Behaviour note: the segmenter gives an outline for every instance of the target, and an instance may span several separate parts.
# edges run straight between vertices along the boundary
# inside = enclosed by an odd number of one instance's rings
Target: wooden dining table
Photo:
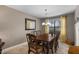
[[[52,34],[48,34],[44,33],[46,34],[41,34],[37,36],[36,40],[37,40],[43,43],[43,48],[46,47],[47,51],[46,53],[48,54],[49,53],[50,43],[52,43],[54,40],[55,36],[50,35]]]

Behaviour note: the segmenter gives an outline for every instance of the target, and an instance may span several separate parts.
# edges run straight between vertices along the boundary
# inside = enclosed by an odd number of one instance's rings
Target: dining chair
[[[47,47],[48,43],[47,44],[48,37],[48,33],[42,33],[36,37],[40,40],[41,40],[43,48],[43,52],[46,53],[48,53],[48,45]]]
[[[33,31],[31,32],[35,35],[40,35],[41,33],[41,31],[39,30],[35,31]]]
[[[52,54],[53,52],[53,50],[54,38],[51,39],[51,41],[48,41],[49,37],[49,34],[47,33],[42,33],[44,34],[40,34],[38,37],[39,39],[43,41],[43,45],[44,53],[48,54],[51,49]]]
[[[54,49],[54,43],[55,37],[53,37],[53,35],[50,36],[54,38],[51,39],[51,41],[49,41],[46,43],[45,44],[48,50],[47,51],[48,53],[52,53],[52,55],[54,51],[53,47]],[[47,46],[48,44],[48,48]],[[48,39],[49,39],[49,38],[48,37]],[[52,52],[49,52],[50,51]]]
[[[2,52],[2,47],[4,46],[5,42],[2,42],[2,39],[0,39],[0,55]]]
[[[43,52],[43,48],[42,45],[40,45],[41,42],[37,40],[36,41],[36,36],[32,34],[26,34],[28,45],[28,53],[29,55],[31,51],[32,52],[36,54],[41,53]]]
[[[57,49],[59,46],[58,40],[60,35],[60,33],[59,31],[56,35],[56,37],[54,39],[54,46],[55,54],[57,51]]]

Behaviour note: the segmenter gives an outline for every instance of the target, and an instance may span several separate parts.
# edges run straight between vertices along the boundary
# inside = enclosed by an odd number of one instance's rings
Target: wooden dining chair
[[[31,51],[32,52],[36,54],[41,53],[43,52],[43,48],[42,45],[40,45],[41,42],[37,40],[36,41],[36,36],[32,34],[26,34],[28,45],[28,55]]]
[[[53,54],[54,50],[53,48],[54,46],[54,37],[49,43],[49,48]]]
[[[48,41],[49,37],[49,34],[48,33],[45,33],[41,34],[37,37],[41,40],[42,38],[43,43],[43,47],[44,51],[43,49],[44,53],[48,54],[51,49],[52,54],[53,52],[53,48],[54,38],[51,39],[51,41]]]
[[[39,30],[35,31],[32,31],[32,34],[37,35],[41,34],[41,31]]]
[[[48,53],[49,49],[48,51],[48,45],[47,47],[48,43],[47,41],[48,39],[48,33],[43,33],[39,35],[38,34],[38,39],[42,41],[43,49],[43,53]]]
[[[57,51],[57,49],[59,46],[58,40],[60,35],[60,33],[59,31],[56,35],[56,37],[54,39],[54,46],[55,54]]]
[[[2,39],[0,39],[0,55],[2,52],[2,47],[4,46],[5,42],[2,42]]]

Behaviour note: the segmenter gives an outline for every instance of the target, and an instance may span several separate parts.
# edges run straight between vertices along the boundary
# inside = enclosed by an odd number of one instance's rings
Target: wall
[[[74,13],[71,13],[67,15],[67,38],[73,42],[75,41],[75,27],[74,22],[75,24],[75,18],[73,17],[75,17]]]
[[[30,31],[25,31],[25,18],[28,18],[36,20],[36,29],[37,31],[40,27],[39,28],[40,21],[36,18],[28,15],[16,10],[10,8],[5,6],[0,6],[0,38],[2,38],[2,39],[5,43],[4,49],[5,48],[7,48],[21,43],[26,42],[26,33],[31,31],[29,30]]]
[[[78,21],[75,25],[76,34],[75,38],[76,36],[75,45],[78,46],[79,46],[79,23]]]
[[[76,30],[75,36],[76,40],[75,41],[75,45],[78,46],[79,46],[79,21],[77,21],[77,18],[79,18],[79,7],[78,5],[75,11],[75,32]]]

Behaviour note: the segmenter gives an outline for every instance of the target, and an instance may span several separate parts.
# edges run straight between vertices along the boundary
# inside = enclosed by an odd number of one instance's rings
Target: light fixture
[[[45,25],[44,21],[42,24],[43,25]]]
[[[51,26],[51,23],[47,22],[43,22],[42,25],[47,25]],[[44,9],[46,17],[47,17],[47,9]]]
[[[47,9],[45,9],[45,14],[47,17]]]
[[[48,23],[43,22],[42,24],[43,26],[46,25],[51,26],[52,24],[48,22]]]

